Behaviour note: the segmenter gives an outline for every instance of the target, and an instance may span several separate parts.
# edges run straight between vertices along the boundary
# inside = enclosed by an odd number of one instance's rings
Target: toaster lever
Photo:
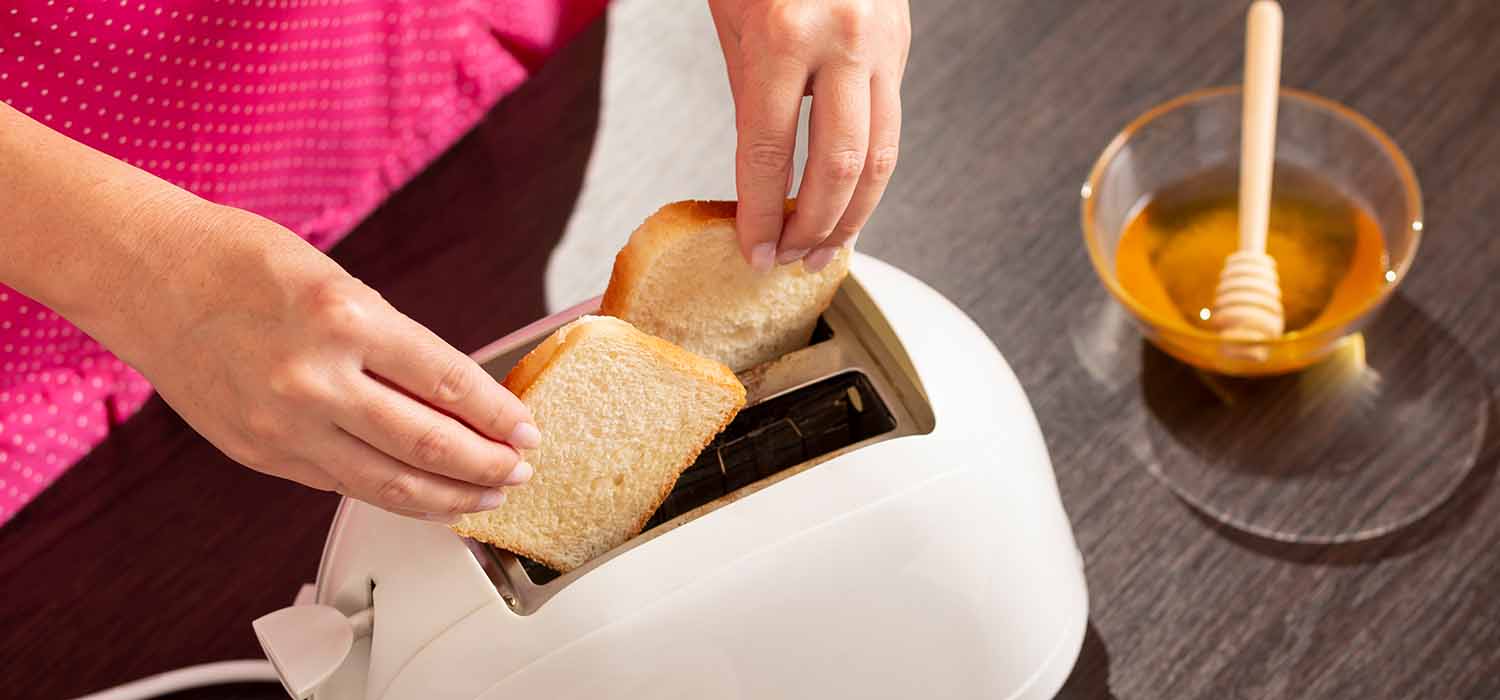
[[[262,648],[289,695],[297,700],[305,700],[342,665],[356,639],[370,635],[373,618],[372,607],[347,617],[335,607],[303,603],[282,609],[253,620],[252,626]]]

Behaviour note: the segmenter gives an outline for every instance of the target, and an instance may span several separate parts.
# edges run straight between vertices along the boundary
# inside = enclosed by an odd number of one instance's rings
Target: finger
[[[395,318],[387,325],[395,329],[386,342],[373,349],[365,359],[366,369],[420,400],[451,415],[491,439],[506,442],[519,449],[533,449],[540,443],[540,435],[529,409],[517,398],[492,378],[474,361],[450,346],[426,328],[403,315],[394,314]]]
[[[483,486],[519,485],[531,477],[531,467],[522,465],[522,458],[512,446],[486,439],[449,416],[434,410],[373,379],[364,378],[348,390],[350,394],[335,422],[340,428],[386,454],[410,466],[465,482]]]
[[[851,242],[868,221],[883,196],[896,165],[899,146],[901,123],[901,112],[899,87],[877,76],[871,83],[871,133],[869,149],[861,176],[845,211],[820,249],[829,252],[817,254],[818,259],[826,256],[830,261],[835,249]],[[815,258],[811,253],[808,258],[809,267],[822,267],[813,265]]]
[[[736,220],[742,256],[759,271],[771,269],[785,220],[787,184],[792,168],[801,100],[808,74],[804,65],[797,61],[770,59],[742,66],[735,97],[737,129],[736,180],[738,199]]]
[[[387,511],[404,517],[450,525],[457,523],[461,518],[461,514],[439,513],[430,513],[398,508],[382,508]],[[359,499],[349,494],[343,492],[342,487],[338,492],[342,496]]]
[[[395,514],[410,518],[434,522],[446,525],[451,525],[457,523],[461,516],[457,514],[428,513],[398,509],[386,509]]]
[[[389,512],[406,517],[448,524],[453,524],[459,520],[460,514],[435,514],[399,508],[383,508]],[[347,493],[347,489],[340,484],[332,490],[340,496],[362,500],[352,494]]]
[[[870,140],[870,81],[867,75],[850,69],[824,69],[814,79],[809,135],[809,153],[798,194],[796,211],[788,218],[778,249],[777,263],[786,264],[799,260],[826,239],[845,212],[863,172]]]
[[[730,16],[722,2],[711,0],[708,5],[721,50],[732,78],[737,69],[742,52],[739,47],[740,37]]]
[[[323,441],[317,459],[329,473],[337,475],[342,484],[340,492],[389,511],[405,514],[452,515],[493,510],[505,500],[504,491],[465,483],[414,468],[400,462],[340,429],[337,434]]]

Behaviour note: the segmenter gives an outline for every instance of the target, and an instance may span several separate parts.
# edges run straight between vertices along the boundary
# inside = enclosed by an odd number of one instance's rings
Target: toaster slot
[[[833,338],[833,331],[827,320],[826,316],[820,315],[809,340],[808,346],[813,346]]]
[[[646,526],[646,531],[733,493],[746,486],[768,479],[800,464],[813,461],[895,429],[895,420],[864,374],[849,371],[746,409],[713,441],[681,478]]]
[[[549,335],[568,323],[588,314],[598,313],[600,299],[596,297],[550,317],[535,322],[474,352],[471,356],[497,382],[503,381],[511,369],[528,353],[546,339]],[[828,315],[824,314],[818,318],[806,347],[812,347],[834,339],[836,334]]]
[[[643,535],[685,514],[712,504],[722,505],[734,499],[728,497],[752,485],[767,485],[771,479],[794,467],[816,461],[842,450],[895,430],[897,422],[864,372],[848,371],[743,409],[679,478],[675,486],[643,529]],[[524,557],[516,557],[533,584],[544,584],[558,577],[557,572]]]

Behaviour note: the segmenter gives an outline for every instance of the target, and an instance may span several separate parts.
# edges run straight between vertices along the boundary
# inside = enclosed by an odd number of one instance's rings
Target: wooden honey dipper
[[[1280,336],[1284,329],[1284,315],[1275,260],[1265,253],[1273,175],[1283,17],[1279,4],[1273,0],[1255,0],[1248,12],[1243,93],[1241,157],[1239,185],[1239,241],[1237,251],[1228,256],[1216,289],[1212,317],[1222,336],[1239,340],[1267,340]]]

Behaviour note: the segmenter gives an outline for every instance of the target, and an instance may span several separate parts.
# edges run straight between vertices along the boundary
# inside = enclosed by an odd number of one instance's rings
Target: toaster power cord
[[[279,677],[271,663],[263,659],[214,662],[177,669],[141,679],[82,697],[75,700],[143,700],[190,689],[226,684],[241,683],[279,682]]]
[[[373,626],[373,608],[368,608],[347,616],[331,606],[311,604],[306,587],[295,604],[257,619],[252,625],[268,658],[261,659],[214,662],[176,669],[84,696],[74,700],[146,700],[185,690],[225,684],[271,682],[280,683],[293,698],[305,698],[342,665],[355,640],[369,636]]]

